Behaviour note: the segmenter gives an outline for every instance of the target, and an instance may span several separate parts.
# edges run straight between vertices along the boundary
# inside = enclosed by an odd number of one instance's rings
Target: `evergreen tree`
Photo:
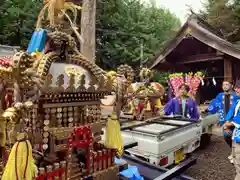
[[[26,47],[28,43],[35,28],[35,24],[37,17],[37,15],[43,3],[39,0],[1,0],[0,9],[0,17],[1,21],[0,26],[0,44],[11,45],[20,45]]]
[[[220,30],[226,39],[232,42],[236,42],[240,40],[240,28],[239,23],[240,25],[240,1],[238,0],[206,0],[205,4],[204,5],[204,10],[200,13],[205,20],[216,29]]]
[[[156,7],[153,2],[149,5],[144,4],[137,0],[104,0],[98,1],[97,18],[97,56],[100,64],[106,65],[106,67],[115,68],[120,64],[127,63],[130,65],[140,67],[141,51],[141,43],[143,46],[143,60],[151,59],[156,52],[168,41],[171,39],[180,26],[180,20],[168,10]]]
[[[101,67],[110,69],[115,68],[120,64],[127,63],[135,67],[140,67],[140,60],[144,61],[151,59],[155,52],[160,50],[166,42],[171,39],[180,26],[180,21],[176,16],[169,12],[169,10],[156,7],[154,0],[149,4],[144,4],[139,0],[97,0],[97,8],[96,25],[97,29],[96,34],[96,41],[97,45],[96,50],[96,61]],[[42,6],[42,0],[2,0],[0,3],[0,17],[1,21],[0,26],[0,44],[21,46],[21,47],[26,48],[31,38],[32,33],[35,29],[35,25],[38,14]],[[143,55],[141,59],[141,54]]]

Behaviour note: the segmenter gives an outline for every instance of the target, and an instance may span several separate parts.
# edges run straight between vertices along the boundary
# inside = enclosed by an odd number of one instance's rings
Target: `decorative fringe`
[[[116,72],[114,71],[109,71],[108,73],[107,71],[107,76],[113,81],[115,78],[116,80]]]
[[[1,118],[0,121],[0,131],[1,129],[0,138],[0,147],[5,147],[6,141],[6,132],[5,131],[6,127],[6,123],[4,118]]]
[[[19,141],[15,143],[10,153],[8,161],[5,167],[4,172],[2,178],[2,180],[30,180],[34,179],[37,175],[38,172],[37,169],[36,165],[34,164],[34,160],[32,156],[32,147],[29,141],[27,140],[23,140],[25,141]],[[22,134],[24,133],[19,133]]]
[[[133,100],[129,102],[129,106],[130,108],[129,113],[132,114],[134,113],[134,109]]]
[[[160,98],[158,98],[157,100],[156,98],[156,103],[155,104],[157,105],[154,105],[158,108],[161,108],[162,106],[162,104]]]
[[[111,117],[112,118],[109,118],[107,123],[106,126],[106,133],[105,146],[109,148],[115,149],[117,150],[117,154],[119,157],[122,156],[123,152],[123,141],[121,133],[120,124],[119,119],[118,121],[116,113],[113,113]]]
[[[141,81],[148,80],[149,80],[153,77],[153,73],[151,69],[146,68],[142,68],[139,75],[141,79]]]
[[[47,20],[49,20],[51,26],[52,25],[56,25],[59,18],[61,18],[64,12],[65,12],[68,10],[72,11],[73,15],[74,15],[74,19],[73,23],[76,23],[77,15],[77,11],[83,9],[79,6],[78,6],[71,2],[65,2],[65,0],[45,0],[44,2],[44,6],[40,12],[38,16],[37,25],[36,24],[37,29],[41,28],[42,19],[43,21],[45,18],[45,13],[47,9]]]
[[[64,1],[66,0],[49,0],[47,1],[48,7],[48,20],[49,20],[51,25],[54,25],[56,23],[58,15],[60,12],[62,8],[63,10],[64,6]]]
[[[151,106],[149,101],[147,101],[146,111],[151,111]]]

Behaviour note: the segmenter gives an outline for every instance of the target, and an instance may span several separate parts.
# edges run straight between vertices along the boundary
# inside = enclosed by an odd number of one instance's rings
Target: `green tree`
[[[98,1],[97,18],[97,57],[100,62],[97,63],[104,64],[108,68],[115,68],[120,64],[127,63],[135,67],[140,65],[141,44],[143,44],[143,60],[148,60],[162,47],[164,43],[171,39],[180,26],[180,20],[177,18],[166,9],[158,8],[153,3],[149,5],[144,4],[137,0],[104,0]]]
[[[240,1],[238,0],[231,0],[233,1],[227,0],[206,0],[204,4],[204,8],[202,12],[200,14],[207,22],[215,28],[221,31],[221,32],[227,40],[231,41],[232,42],[236,42],[240,40]]]
[[[35,25],[38,13],[42,5],[42,4],[41,0],[1,0],[0,7],[0,17],[1,21],[0,26],[0,44],[13,45],[20,45],[26,47],[31,38],[32,33],[35,29]]]
[[[148,5],[140,2],[140,0],[97,0],[97,63],[104,68],[114,69],[120,64],[127,63],[135,67],[139,67],[140,63],[140,59],[145,60],[149,59],[158,51],[162,48],[165,43],[171,39],[180,26],[180,20],[166,9],[156,7],[154,0]],[[35,27],[36,20],[41,7],[42,7],[42,0],[2,0],[0,3],[0,16],[1,20],[0,27],[0,44],[14,45],[18,45],[24,48],[27,46]],[[141,51],[143,55],[141,58]]]

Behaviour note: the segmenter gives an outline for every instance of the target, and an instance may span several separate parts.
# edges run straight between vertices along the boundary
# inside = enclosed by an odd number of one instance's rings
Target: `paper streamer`
[[[214,86],[216,86],[216,81],[214,77],[213,77],[212,81]]]

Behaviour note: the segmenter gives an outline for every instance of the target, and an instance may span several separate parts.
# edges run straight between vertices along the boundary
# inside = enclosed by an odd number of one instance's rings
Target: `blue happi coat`
[[[208,111],[213,114],[218,113],[219,113],[219,119],[220,125],[223,125],[225,121],[225,118],[228,112],[225,112],[225,97],[224,93],[219,93],[215,99],[213,100],[212,101],[208,106]],[[231,95],[230,93],[230,107],[233,103],[233,102],[237,100],[238,98],[238,97],[234,91]]]
[[[232,121],[233,125],[234,123],[235,129],[233,133],[233,137],[232,137],[235,142],[240,143],[240,99],[238,98],[232,105],[226,117],[227,122],[228,121]]]
[[[165,115],[183,115],[184,117],[193,119],[198,120],[199,118],[199,114],[195,101],[191,98],[189,97],[186,99],[185,110],[184,109],[185,114],[183,114],[183,110],[182,104],[179,99],[175,97],[175,98],[172,99],[165,105],[164,110]]]

